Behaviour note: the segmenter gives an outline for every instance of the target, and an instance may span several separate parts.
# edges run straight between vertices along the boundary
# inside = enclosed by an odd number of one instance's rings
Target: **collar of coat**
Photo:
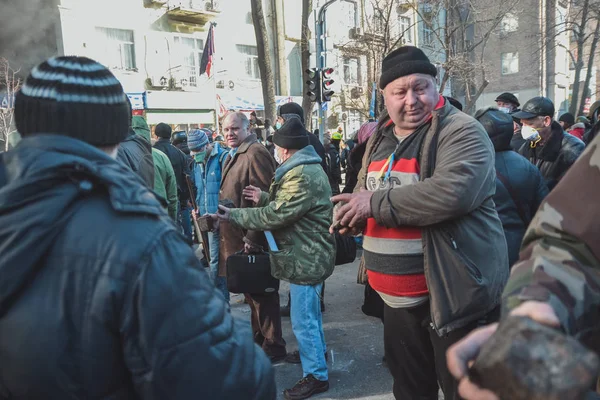
[[[316,164],[320,164],[322,160],[320,156],[316,152],[312,145],[308,145],[298,151],[276,169],[274,179],[275,183],[278,183],[285,174],[294,168],[300,165]]]
[[[527,140],[525,144],[528,153],[528,157],[532,157],[540,160],[552,162],[558,158],[562,145],[564,134],[565,134],[563,129],[557,121],[553,121],[551,127],[551,135],[543,146],[538,146],[534,148],[530,147],[531,140]]]
[[[254,134],[250,134],[240,145],[237,150],[234,156],[236,155],[245,153],[253,143],[257,142],[257,136]]]
[[[0,205],[16,204],[16,200],[27,203],[30,188],[36,188],[39,197],[51,199],[53,193],[66,185],[74,185],[83,195],[94,190],[106,191],[113,210],[120,212],[160,215],[165,214],[162,205],[154,193],[148,188],[137,175],[123,164],[95,147],[84,142],[64,135],[50,134],[37,134],[24,137],[13,151],[6,153],[4,159],[8,184],[0,189]]]

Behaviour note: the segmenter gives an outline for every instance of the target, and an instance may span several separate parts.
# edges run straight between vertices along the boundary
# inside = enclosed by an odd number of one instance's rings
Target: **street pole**
[[[315,19],[315,33],[316,67],[319,73],[325,68],[327,47],[326,49],[326,40],[325,36],[326,30],[326,15],[325,15],[327,8],[338,0],[330,0],[321,6]],[[322,99],[318,99],[318,111],[319,133],[319,138],[322,142],[325,133],[326,123],[326,113],[323,109],[323,104]],[[355,27],[358,27],[358,5],[356,0],[342,0],[353,4],[355,11]]]

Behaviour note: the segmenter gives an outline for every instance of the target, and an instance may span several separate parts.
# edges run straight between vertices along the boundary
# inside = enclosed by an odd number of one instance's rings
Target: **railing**
[[[213,12],[219,12],[220,10],[218,2],[215,0],[169,0],[168,5],[169,9],[175,8],[179,7],[193,10]]]

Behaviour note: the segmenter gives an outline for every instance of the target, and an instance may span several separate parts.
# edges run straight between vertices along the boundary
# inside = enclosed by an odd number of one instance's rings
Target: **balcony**
[[[167,3],[167,15],[171,20],[194,24],[203,25],[216,19],[220,13],[220,9],[217,0],[169,0]]]

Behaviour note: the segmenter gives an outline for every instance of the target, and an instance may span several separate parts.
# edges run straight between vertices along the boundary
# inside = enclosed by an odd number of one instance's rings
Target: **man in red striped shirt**
[[[494,149],[484,129],[476,120],[454,108],[437,92],[435,67],[419,48],[404,46],[389,54],[383,61],[380,87],[383,91],[387,112],[380,120],[377,131],[369,140],[355,193],[337,196],[332,200],[347,202],[339,211],[335,219],[341,221],[341,233],[364,234],[364,258],[370,284],[384,299],[384,338],[387,363],[394,378],[394,394],[397,399],[437,399],[439,383],[447,400],[458,399],[457,384],[446,368],[445,353],[448,347],[484,322],[497,318],[501,293],[508,277],[508,263],[505,237],[492,198],[495,190]]]

